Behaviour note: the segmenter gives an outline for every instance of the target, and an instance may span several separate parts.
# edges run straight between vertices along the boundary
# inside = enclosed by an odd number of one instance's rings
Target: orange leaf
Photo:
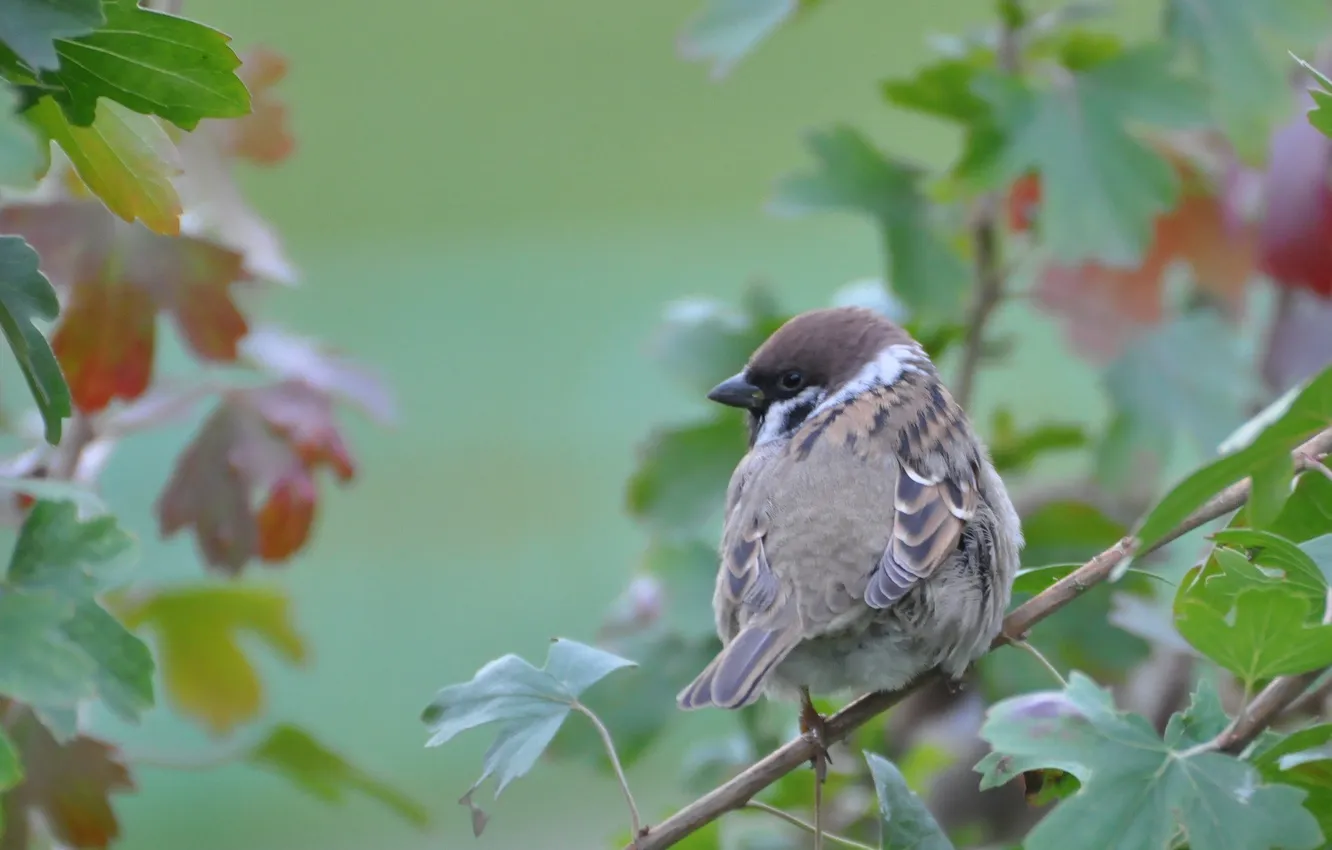
[[[309,537],[315,514],[317,494],[313,480],[303,466],[297,465],[280,478],[268,495],[268,499],[258,513],[259,553],[262,559],[269,562],[280,562],[288,559],[305,545]]]
[[[1041,198],[1040,176],[1032,171],[1016,179],[1009,188],[1006,201],[1006,205],[1009,229],[1016,233],[1028,232],[1035,221]]]
[[[252,106],[250,114],[237,119],[217,123],[231,131],[227,152],[232,155],[249,159],[256,163],[267,165],[276,164],[289,156],[294,148],[294,140],[287,127],[287,110],[285,105],[271,95],[270,89],[286,77],[288,63],[282,56],[271,50],[260,47],[249,52],[244,58],[238,74],[251,92]]]
[[[161,533],[166,538],[185,528],[193,528],[203,558],[210,567],[235,575],[254,557],[273,563],[287,560],[306,544],[314,518],[317,496],[312,474],[320,465],[330,466],[343,482],[354,476],[355,464],[337,428],[330,399],[325,393],[300,380],[287,380],[274,385],[229,392],[180,457],[156,505]]]
[[[217,244],[193,237],[162,237],[139,226],[120,223],[97,201],[59,201],[51,203],[15,203],[0,209],[0,231],[22,235],[39,251],[44,272],[66,296],[67,306],[54,335],[53,348],[67,376],[74,404],[85,414],[103,410],[113,398],[131,400],[143,394],[151,381],[156,338],[157,313],[169,314],[188,348],[204,360],[227,362],[236,360],[238,343],[248,330],[246,320],[232,300],[231,285],[248,278],[241,255]]]
[[[1115,268],[1093,263],[1073,267],[1050,265],[1042,273],[1034,290],[1037,303],[1064,318],[1070,345],[1093,359],[1102,361],[1112,359],[1140,328],[1159,323],[1164,317],[1163,291],[1166,271],[1177,261],[1191,266],[1196,287],[1214,297],[1235,316],[1242,309],[1246,284],[1256,271],[1256,235],[1253,227],[1231,220],[1221,199],[1214,192],[1200,187],[1187,168],[1183,168],[1186,189],[1176,208],[1156,218],[1154,238],[1138,268]]]

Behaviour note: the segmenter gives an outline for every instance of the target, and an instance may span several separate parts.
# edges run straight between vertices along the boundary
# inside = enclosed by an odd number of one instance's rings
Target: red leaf
[[[259,554],[262,559],[269,562],[285,561],[302,548],[307,541],[313,524],[317,497],[314,481],[303,466],[295,465],[275,484],[257,517],[259,533]]]
[[[1016,233],[1024,233],[1030,230],[1035,221],[1041,198],[1041,187],[1039,175],[1030,171],[1013,182],[1009,188],[1006,204],[1009,229]]]
[[[248,330],[246,320],[232,300],[231,285],[248,278],[240,254],[208,241],[192,237],[162,237],[140,226],[121,223],[98,201],[8,204],[0,212],[0,231],[22,235],[39,251],[43,269],[66,298],[67,304],[53,339],[53,348],[67,376],[75,405],[86,414],[103,410],[113,398],[132,400],[145,392],[151,380],[156,339],[156,317],[158,312],[169,314],[186,345],[201,359],[225,362],[236,360],[238,343]]]
[[[252,557],[272,563],[287,560],[306,544],[313,524],[318,496],[312,473],[323,464],[331,467],[343,482],[352,478],[356,467],[335,423],[329,396],[297,379],[228,393],[183,452],[156,506],[161,533],[165,538],[191,526],[207,565],[236,575]]]
[[[1164,317],[1164,289],[1166,270],[1179,261],[1192,267],[1193,279],[1200,290],[1211,295],[1236,316],[1243,307],[1245,287],[1256,268],[1256,240],[1253,228],[1234,219],[1222,198],[1199,180],[1194,170],[1177,161],[1185,188],[1177,208],[1156,218],[1154,237],[1146,255],[1137,268],[1115,268],[1093,263],[1072,267],[1050,264],[1042,273],[1033,292],[1038,304],[1064,318],[1070,345],[1093,360],[1107,361],[1119,353],[1124,343],[1144,326],[1157,325]]]
[[[24,848],[29,845],[28,824],[30,812],[38,812],[43,816],[54,838],[63,845],[78,848],[106,848],[119,834],[119,826],[108,797],[114,792],[135,790],[132,778],[113,747],[99,740],[81,735],[61,744],[32,715],[26,715],[9,733],[18,747],[25,770],[24,782],[7,794],[4,801],[4,834],[1,848]]]
[[[1273,134],[1269,169],[1264,178],[1265,213],[1260,232],[1261,269],[1281,287],[1306,290],[1322,296],[1332,296],[1332,190],[1329,186],[1329,169],[1332,165],[1332,141],[1309,124],[1305,114],[1312,102],[1305,96],[1305,103],[1292,120]]]

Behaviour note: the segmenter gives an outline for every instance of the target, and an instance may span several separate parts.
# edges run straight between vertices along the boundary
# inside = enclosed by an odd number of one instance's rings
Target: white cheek
[[[922,374],[929,359],[917,345],[895,344],[886,347],[835,393],[821,402],[812,415],[846,402],[872,388],[891,386],[906,372]]]
[[[796,429],[789,424],[790,415],[799,406],[816,404],[823,392],[817,388],[810,387],[791,399],[775,402],[769,406],[763,418],[761,426],[755,439],[754,446],[758,447],[776,440],[786,438]]]

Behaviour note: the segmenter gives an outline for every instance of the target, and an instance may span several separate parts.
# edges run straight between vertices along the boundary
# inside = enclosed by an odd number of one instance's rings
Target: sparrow
[[[809,696],[899,689],[936,667],[955,685],[1001,630],[1023,544],[1021,523],[988,453],[922,347],[905,330],[881,314],[865,308],[843,307],[803,312],[782,325],[754,352],[743,370],[710,390],[709,400],[748,411],[749,449],[735,469],[727,489],[713,608],[722,650],[676,698],[680,708],[741,708],[764,696],[801,702],[800,728],[826,760],[823,722]]]

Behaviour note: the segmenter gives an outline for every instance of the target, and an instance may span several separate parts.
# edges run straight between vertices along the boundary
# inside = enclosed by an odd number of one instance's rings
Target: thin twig
[[[787,812],[773,806],[758,801],[750,801],[743,807],[755,810],[765,812],[803,830],[812,834],[819,835],[818,828]],[[834,843],[857,850],[875,850],[870,846],[846,837],[823,831],[822,836]]]
[[[1012,639],[1024,639],[1028,630],[1110,576],[1115,566],[1131,554],[1143,556],[1240,507],[1248,497],[1250,483],[1245,479],[1220,492],[1155,543],[1138,551],[1134,538],[1124,538],[1009,614],[991,649],[1004,645]],[[811,760],[815,752],[812,742],[800,736],[781,747],[647,831],[636,842],[637,850],[664,850],[725,814],[743,807],[760,791]],[[937,671],[931,671],[899,691],[870,693],[855,700],[825,721],[824,745],[832,745],[898,703],[922,685],[937,678]],[[1332,450],[1332,428],[1327,428],[1295,450],[1294,455],[1320,455]],[[1266,712],[1272,697],[1267,694],[1281,679],[1277,680],[1255,698],[1247,713]],[[1235,741],[1247,734],[1248,725],[1235,733]],[[1280,711],[1259,718],[1266,724]],[[1297,692],[1283,702],[1282,707],[1297,697]]]
[[[970,405],[977,372],[984,353],[986,330],[995,310],[1003,300],[1006,279],[1004,264],[1000,251],[999,222],[1003,198],[1003,190],[995,190],[986,193],[978,199],[973,210],[973,241],[975,294],[967,322],[967,329],[955,394],[959,404],[965,408]],[[1001,0],[1000,5],[1002,19],[996,49],[996,62],[1000,71],[1007,74],[1016,74],[1019,68],[1021,31],[1025,16],[1018,0]]]
[[[602,740],[630,812],[633,840],[631,846],[637,848],[644,831],[641,824],[641,817],[610,733],[604,724],[596,714],[580,702],[575,701],[571,706],[582,713],[594,724]]]

